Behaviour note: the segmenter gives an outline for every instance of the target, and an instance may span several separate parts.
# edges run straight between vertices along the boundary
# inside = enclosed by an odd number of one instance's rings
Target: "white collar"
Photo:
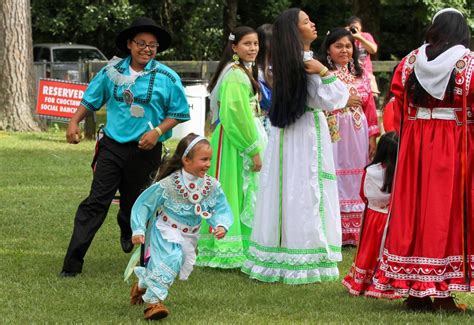
[[[243,64],[247,70],[251,70],[251,69],[254,64],[254,62],[248,62],[244,61]]]
[[[451,74],[457,61],[462,58],[465,54],[469,53],[470,50],[461,45],[457,45],[450,48],[429,62],[426,53],[426,47],[430,44],[425,44],[419,48],[419,51],[415,63],[414,69],[416,77],[423,88],[433,97],[439,100],[443,100],[446,89],[450,79]]]
[[[131,65],[129,65],[129,71],[131,76],[137,76],[141,73],[140,72],[133,69]]]
[[[183,168],[181,169],[183,177],[183,178],[185,181],[192,182],[196,182],[199,178],[199,177],[192,174],[188,172]]]
[[[105,70],[108,77],[115,85],[122,86],[128,86],[134,84],[137,78],[148,74],[157,69],[158,69],[159,65],[156,65],[153,69],[149,70],[145,70],[145,69],[141,71],[136,74],[131,74],[131,66],[129,66],[129,70],[130,74],[126,75],[121,72],[115,67],[118,63],[122,62],[123,59],[114,56],[109,62],[106,67]]]
[[[313,51],[303,51],[303,62],[309,61],[313,59]]]

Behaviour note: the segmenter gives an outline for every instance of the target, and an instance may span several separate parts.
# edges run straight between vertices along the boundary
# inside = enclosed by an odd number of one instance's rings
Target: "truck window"
[[[68,49],[54,49],[53,54],[54,62],[76,62],[80,60],[84,61],[89,60],[107,60],[101,53],[96,50],[90,49],[66,48]]]
[[[49,48],[41,47],[35,47],[34,50],[34,60],[35,62],[42,61],[51,62],[50,52]]]

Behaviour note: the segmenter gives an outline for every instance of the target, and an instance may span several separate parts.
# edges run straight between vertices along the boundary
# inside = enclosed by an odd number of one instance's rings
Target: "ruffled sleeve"
[[[331,111],[338,108],[345,107],[349,98],[349,93],[344,83],[337,79],[335,75],[326,76],[322,78],[318,75],[314,74],[310,74],[308,77],[308,96],[307,105],[312,108],[321,109]]]
[[[370,87],[370,82],[368,76],[364,76],[363,81],[365,84],[366,89],[367,97],[363,105],[363,110],[367,120],[368,126],[369,136],[377,136],[380,134],[380,130],[378,126],[378,120],[375,101]]]
[[[395,98],[393,104],[393,125],[396,132],[399,133],[403,106],[404,98],[404,91],[405,93],[404,85],[402,80],[402,76],[404,64],[407,58],[404,58],[397,67],[395,71],[393,76],[390,90],[393,94]]]
[[[132,234],[133,236],[140,235],[145,235],[146,229],[147,221],[155,216],[157,210],[164,202],[163,192],[164,190],[159,182],[154,184],[144,191],[138,198],[135,202],[132,209],[131,216],[131,222]]]
[[[260,152],[262,147],[259,141],[257,130],[253,117],[254,113],[250,104],[250,100],[253,95],[251,85],[246,74],[241,70],[236,68],[229,72],[223,81],[220,90],[219,99],[220,97],[219,117],[223,128],[231,143],[241,152],[251,157]]]
[[[216,186],[214,190],[217,191],[217,201],[211,211],[212,217],[206,221],[212,226],[210,227],[215,228],[221,226],[225,228],[227,232],[233,223],[233,217],[232,212],[225,195],[219,183],[216,181]]]

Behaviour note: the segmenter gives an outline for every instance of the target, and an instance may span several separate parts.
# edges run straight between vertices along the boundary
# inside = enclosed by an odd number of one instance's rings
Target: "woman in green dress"
[[[257,80],[258,71],[254,63],[259,49],[257,32],[250,27],[242,26],[236,28],[229,36],[229,40],[216,72],[207,89],[211,92],[211,101],[212,123],[216,125],[211,142],[213,150],[212,165],[208,173],[217,178],[221,184],[232,210],[234,221],[225,239],[217,241],[212,234],[212,229],[204,221],[201,228],[198,246],[198,252],[197,265],[221,268],[240,268],[246,258],[255,204],[258,181],[258,174],[262,165],[262,153],[267,140],[265,131],[260,120],[261,116],[258,101],[259,90]]]

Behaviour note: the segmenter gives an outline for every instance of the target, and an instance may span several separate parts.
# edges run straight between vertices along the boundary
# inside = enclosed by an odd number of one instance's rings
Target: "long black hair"
[[[363,69],[360,65],[359,60],[359,52],[357,46],[355,46],[355,41],[350,31],[346,30],[346,28],[338,27],[331,30],[323,42],[320,52],[320,61],[331,70],[336,70],[335,64],[330,64],[327,58],[329,55],[329,49],[331,45],[339,40],[344,37],[348,37],[352,45],[353,51],[352,57],[355,71],[355,76],[359,77],[363,75]],[[348,67],[349,71],[351,71],[350,67],[348,62]]]
[[[271,45],[273,25],[267,23],[258,27],[256,31],[257,31],[259,43],[259,51],[256,60],[257,66],[263,73],[265,81],[268,86],[272,87],[273,81],[272,73],[270,69],[271,65]]]
[[[235,28],[232,33],[234,36],[234,40],[228,40],[223,53],[221,59],[213,76],[208,86],[208,91],[212,92],[222,71],[226,65],[232,61],[232,57],[234,52],[231,45],[237,45],[243,37],[249,34],[258,34],[253,28],[246,26],[241,26]],[[252,72],[250,73],[243,63],[241,59],[239,59],[239,66],[248,76],[251,82],[254,93],[255,95],[259,90],[259,88],[257,80],[258,76],[258,68],[255,66],[252,67]]]
[[[382,163],[385,167],[385,173],[384,182],[381,190],[387,193],[391,193],[393,181],[397,159],[398,149],[398,137],[395,131],[384,133],[380,138],[377,147],[375,155],[372,161],[367,167],[375,164]]]
[[[434,59],[450,48],[456,45],[462,45],[469,49],[470,41],[470,31],[465,18],[461,14],[454,12],[445,12],[436,17],[434,21],[425,34],[425,42],[429,44],[426,50],[426,54],[429,61]],[[412,72],[406,83],[406,88],[408,96],[415,105],[424,105],[429,98],[432,98],[421,85],[416,77],[416,72]],[[453,69],[451,77],[446,89],[445,98],[448,102],[452,102],[454,98],[455,74]]]
[[[154,182],[158,182],[171,174],[175,171],[183,168],[183,164],[182,160],[184,152],[188,146],[198,135],[193,133],[189,133],[189,134],[182,138],[178,144],[174,154],[169,158],[164,160],[164,161],[160,167],[158,172],[154,179]],[[198,142],[189,152],[186,156],[192,159],[195,151],[200,145],[205,144],[209,146],[211,145],[207,139],[203,139]]]
[[[272,94],[272,105],[269,113],[269,117],[272,125],[282,128],[287,126],[293,123],[305,113],[305,108],[307,96],[307,77],[302,57],[303,49],[303,44],[299,32],[298,27],[300,8],[292,8],[286,10],[278,16],[274,24],[272,42],[271,46],[272,56],[273,85]]]

